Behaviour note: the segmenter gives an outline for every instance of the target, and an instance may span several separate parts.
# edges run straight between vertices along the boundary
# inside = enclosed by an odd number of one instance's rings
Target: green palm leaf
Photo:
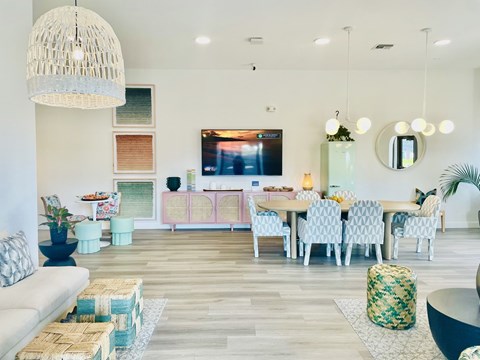
[[[463,183],[472,184],[480,191],[480,173],[479,169],[474,166],[470,164],[455,164],[448,167],[440,177],[440,185],[443,195],[443,200],[445,201],[451,196],[455,194],[458,188],[459,184]]]

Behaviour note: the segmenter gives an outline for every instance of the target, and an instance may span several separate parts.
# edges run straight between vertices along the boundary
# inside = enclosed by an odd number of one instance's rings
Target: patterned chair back
[[[336,201],[328,200],[315,200],[309,207],[307,211],[307,221],[302,223],[306,223],[306,228],[301,230],[305,233],[304,243],[325,243],[332,242],[341,243],[341,207]]]
[[[120,211],[121,193],[119,192],[96,192],[96,195],[102,196],[107,195],[111,198],[107,201],[103,202],[99,202],[97,207],[96,216],[97,220],[110,220],[114,216],[118,215]]]
[[[422,205],[422,206],[419,212],[419,216],[424,217],[433,217],[437,218],[439,215],[441,203],[441,198],[435,195],[431,195],[427,197],[427,198]]]
[[[355,201],[357,200],[357,196],[356,195],[353,191],[349,190],[338,190],[333,193],[333,196],[341,197],[345,199],[343,200],[348,200]]]
[[[248,206],[251,218],[253,219],[253,218],[256,214],[256,206],[254,201],[252,197],[250,196],[247,197]]]
[[[382,244],[384,236],[383,209],[382,205],[378,201],[370,200],[358,200],[350,208],[348,214],[348,220],[345,224],[345,240],[347,243],[370,244]]]
[[[45,214],[49,213],[48,212],[48,207],[49,205],[57,208],[61,208],[61,203],[58,195],[54,194],[55,195],[49,195],[42,197],[41,198],[42,201],[44,206]]]
[[[299,192],[298,192],[295,197],[296,200],[311,200],[309,201],[319,200],[322,198],[321,197],[316,191],[310,190],[303,190]]]

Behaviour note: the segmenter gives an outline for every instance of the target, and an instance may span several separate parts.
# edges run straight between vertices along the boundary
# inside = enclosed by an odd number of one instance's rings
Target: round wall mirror
[[[388,125],[381,131],[377,137],[375,150],[378,158],[383,165],[393,170],[404,170],[409,168],[417,163],[423,158],[426,147],[424,136],[420,133],[415,132],[410,129],[404,134],[398,134],[395,130],[395,123],[393,123]]]

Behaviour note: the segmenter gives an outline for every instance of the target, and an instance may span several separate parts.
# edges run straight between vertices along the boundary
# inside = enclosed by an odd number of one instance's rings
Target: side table
[[[449,359],[457,359],[462,351],[467,348],[475,345],[479,345],[480,337],[480,315],[479,298],[476,289],[462,288],[448,288],[435,291],[427,295],[427,309],[429,325],[434,339],[436,343],[444,355]]]
[[[77,248],[78,240],[73,238],[68,238],[65,244],[54,244],[50,241],[44,241],[39,243],[39,248],[42,254],[49,259],[44,262],[43,266],[76,266],[75,260],[70,256],[75,250]]]

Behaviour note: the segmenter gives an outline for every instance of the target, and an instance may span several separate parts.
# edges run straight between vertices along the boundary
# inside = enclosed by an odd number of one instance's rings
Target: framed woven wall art
[[[156,204],[155,200],[156,186],[156,179],[114,179],[114,185],[115,191],[121,192],[122,196],[121,207],[120,211],[123,216],[131,216],[138,220],[156,220]]]
[[[155,127],[155,92],[154,85],[126,85],[126,101],[125,105],[113,109],[113,127]]]
[[[155,132],[133,132],[129,133],[125,132],[113,132],[114,156],[114,173],[155,173]]]

